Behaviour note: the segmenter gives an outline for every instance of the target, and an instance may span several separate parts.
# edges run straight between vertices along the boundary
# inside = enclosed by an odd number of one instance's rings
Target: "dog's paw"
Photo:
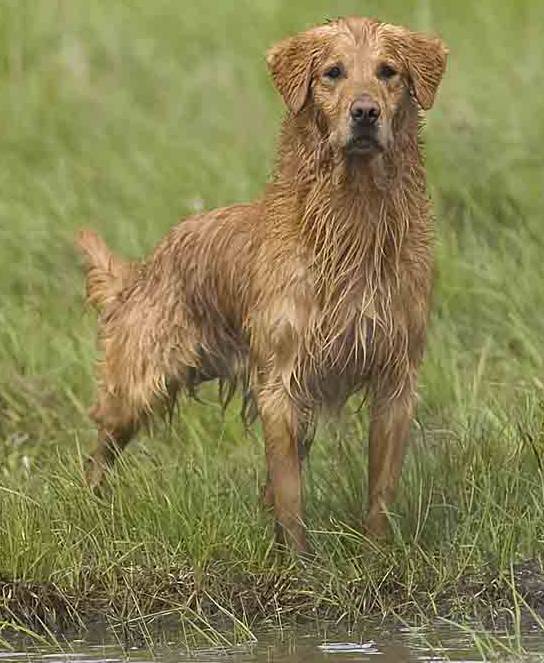
[[[392,530],[386,514],[382,512],[368,514],[363,526],[363,533],[369,538],[377,542],[384,542],[392,538]]]

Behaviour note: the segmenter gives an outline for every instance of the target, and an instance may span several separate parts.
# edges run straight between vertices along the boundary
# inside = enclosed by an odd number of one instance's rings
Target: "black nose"
[[[380,116],[380,108],[377,103],[369,96],[365,95],[354,101],[351,106],[350,113],[353,122],[365,126],[371,126],[375,124]]]

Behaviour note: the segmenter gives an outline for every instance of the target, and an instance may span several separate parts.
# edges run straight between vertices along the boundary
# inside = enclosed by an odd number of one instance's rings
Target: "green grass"
[[[209,1],[1,0],[0,11],[0,541],[0,621],[57,623],[93,613],[133,620],[157,611],[225,618],[240,626],[264,616],[278,620],[294,615],[357,618],[360,614],[429,618],[437,614],[463,615],[489,607],[513,609],[511,566],[530,558],[542,560],[544,533],[544,261],[542,176],[544,133],[542,1],[397,0]],[[357,534],[365,505],[366,417],[355,412],[320,429],[307,475],[308,520],[318,560],[305,568],[274,550],[270,522],[258,503],[265,467],[260,433],[246,434],[233,408],[224,417],[209,390],[204,404],[182,401],[172,429],[158,424],[152,439],[140,436],[113,477],[111,489],[99,499],[82,487],[81,458],[91,447],[94,433],[85,411],[92,401],[96,317],[83,306],[83,278],[71,243],[76,228],[84,224],[100,231],[115,249],[134,258],[147,252],[176,220],[194,210],[250,199],[262,189],[271,167],[282,105],[266,74],[264,50],[279,37],[334,15],[361,12],[440,33],[451,47],[450,67],[426,130],[429,179],[437,214],[438,276],[430,342],[422,376],[418,419],[395,511],[396,541],[378,549]]]

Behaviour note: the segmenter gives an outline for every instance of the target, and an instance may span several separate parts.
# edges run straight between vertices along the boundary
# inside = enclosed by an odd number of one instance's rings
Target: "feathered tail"
[[[114,301],[123,288],[132,280],[136,270],[136,264],[122,259],[113,254],[99,235],[89,229],[81,229],[77,235],[76,244],[83,256],[85,261],[87,298],[89,302],[99,309],[103,308]]]

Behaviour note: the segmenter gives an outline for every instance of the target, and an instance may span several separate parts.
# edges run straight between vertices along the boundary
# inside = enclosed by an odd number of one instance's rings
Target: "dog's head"
[[[316,121],[327,137],[332,148],[350,154],[371,156],[387,150],[392,143],[405,109],[418,103],[423,110],[431,108],[446,65],[447,49],[441,40],[397,26],[362,18],[348,18],[333,21],[281,41],[269,51],[267,61],[275,83],[291,113],[297,115],[304,109],[313,108]]]

